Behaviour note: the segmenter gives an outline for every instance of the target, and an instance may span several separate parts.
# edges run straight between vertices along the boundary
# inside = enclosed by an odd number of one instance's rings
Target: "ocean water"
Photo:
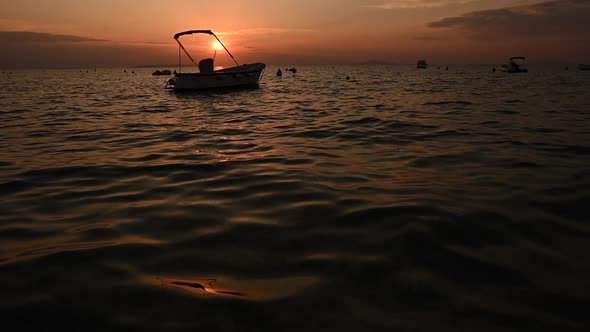
[[[271,65],[257,89],[179,95],[163,89],[167,78],[150,76],[151,69],[78,70],[14,71],[1,73],[0,106],[0,310],[3,329],[17,325],[19,330],[52,331],[473,331],[588,331],[590,299],[590,73],[553,66],[532,66],[529,74],[492,73],[489,66],[451,66],[448,71],[434,68],[419,71],[410,66],[306,66],[279,79]]]

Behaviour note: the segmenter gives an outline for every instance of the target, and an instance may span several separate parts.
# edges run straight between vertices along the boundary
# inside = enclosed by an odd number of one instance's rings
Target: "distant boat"
[[[579,70],[590,70],[590,64],[579,64],[578,67]]]
[[[418,60],[416,66],[417,69],[427,69],[428,67],[428,62],[427,64],[426,60]]]
[[[172,73],[171,71],[166,69],[167,70],[161,70],[163,71],[157,70],[152,73],[152,75],[159,76],[167,75],[171,75]]]
[[[502,65],[497,67],[497,70],[500,71],[510,73],[526,73],[528,72],[528,68],[526,66],[525,61],[525,57],[513,57],[509,59],[508,63]]]
[[[176,91],[183,91],[245,87],[257,87],[266,65],[262,63],[246,64],[240,65],[218,37],[210,30],[190,30],[175,34],[174,38],[177,42],[179,46],[179,53],[181,49],[186,55],[199,69],[199,73],[181,73],[182,65],[179,58],[179,72],[175,73],[174,77],[167,82],[166,88]],[[219,70],[214,70],[214,58],[207,58],[200,61],[198,65],[195,62],[192,57],[181,43],[179,37],[193,34],[207,34],[213,36],[230,56],[237,66]]]

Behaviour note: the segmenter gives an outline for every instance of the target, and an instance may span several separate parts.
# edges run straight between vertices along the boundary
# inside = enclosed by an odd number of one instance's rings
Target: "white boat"
[[[416,68],[419,69],[427,69],[428,67],[428,62],[427,64],[426,60],[418,60],[417,63]]]
[[[525,57],[513,57],[509,59],[508,63],[507,63],[495,68],[499,71],[510,73],[526,73],[528,72],[528,68],[526,66],[525,61]]]
[[[179,46],[179,54],[181,49],[191,61],[194,64],[199,68],[199,72],[195,73],[182,73],[181,57],[179,56],[179,71],[175,72],[174,77],[167,82],[166,88],[176,91],[189,91],[213,89],[249,87],[257,87],[261,78],[266,65],[262,63],[246,64],[240,65],[218,37],[210,30],[190,30],[175,34],[174,38],[177,42]],[[191,56],[179,40],[181,36],[192,34],[207,34],[213,36],[235,62],[236,66],[214,71],[214,58],[207,58],[200,61],[197,65]]]
[[[590,70],[590,64],[579,64],[578,67],[579,70]]]

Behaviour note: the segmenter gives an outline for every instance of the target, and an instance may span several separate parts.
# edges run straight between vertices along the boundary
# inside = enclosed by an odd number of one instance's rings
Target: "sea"
[[[4,331],[589,331],[590,320],[590,72],[562,66],[530,66],[529,74],[492,73],[492,65],[448,66],[418,70],[412,65],[297,66],[297,74],[286,71],[278,78],[276,66],[268,66],[258,89],[178,94],[164,89],[168,76],[151,76],[152,68],[2,71],[0,97],[0,324]]]

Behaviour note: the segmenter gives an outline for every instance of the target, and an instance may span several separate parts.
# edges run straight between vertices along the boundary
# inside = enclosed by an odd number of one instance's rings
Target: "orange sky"
[[[412,63],[419,58],[426,58],[432,63],[448,64],[461,63],[500,63],[510,56],[525,55],[531,63],[567,63],[590,62],[590,24],[586,23],[590,15],[590,0],[522,0],[518,1],[496,0],[275,0],[219,0],[211,1],[189,0],[86,0],[0,0],[0,40],[3,50],[0,54],[0,68],[25,67],[100,67],[154,64],[172,64],[177,62],[177,48],[172,38],[176,32],[191,29],[213,29],[241,63],[260,61],[268,64],[353,63],[373,60],[396,63]],[[211,39],[188,38],[186,45],[211,45]],[[191,46],[196,58],[211,56],[212,49],[202,50],[195,46]]]

